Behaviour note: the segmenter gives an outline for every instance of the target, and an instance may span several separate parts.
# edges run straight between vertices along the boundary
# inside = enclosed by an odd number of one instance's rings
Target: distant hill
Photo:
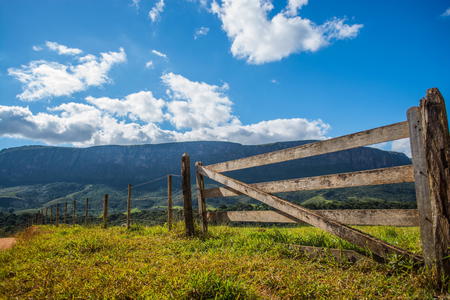
[[[117,190],[117,197],[121,197],[128,183],[137,184],[150,181],[170,173],[179,174],[181,155],[185,152],[190,153],[192,168],[196,160],[209,164],[287,148],[313,142],[314,141],[295,141],[258,145],[244,145],[227,142],[188,142],[147,145],[119,146],[98,146],[86,148],[29,146],[0,150],[0,208],[25,209],[35,207],[56,199],[76,199],[87,196],[101,197],[101,193],[108,190]],[[410,164],[410,159],[402,153],[390,152],[367,147],[353,149],[272,165],[229,172],[230,176],[248,182],[267,181],[353,171]],[[165,181],[159,180],[145,187],[149,194],[161,194],[165,188]],[[408,196],[402,195],[409,199],[414,190],[410,185],[402,189]],[[327,200],[341,200],[338,193],[332,197],[323,195]],[[217,199],[211,202],[218,205],[228,202]],[[383,197],[383,188],[377,190],[377,197]],[[308,200],[297,193],[295,199]],[[153,205],[159,205],[161,201],[154,201]],[[314,197],[319,194],[306,194]],[[364,197],[373,197],[365,193]]]
[[[69,182],[85,184],[105,184],[115,186],[125,186],[129,183],[136,184],[170,173],[180,174],[180,157],[185,151],[190,154],[192,164],[196,161],[201,161],[205,164],[209,164],[287,148],[312,142],[313,141],[297,141],[293,142],[284,142],[262,145],[244,145],[226,142],[189,142],[148,145],[124,146],[100,146],[85,148],[30,146],[7,149],[0,151],[0,185],[4,187],[9,186],[52,183],[57,182]],[[232,172],[235,177],[252,181],[269,180],[276,178],[288,178],[385,167],[410,164],[410,159],[401,153],[383,151],[378,149],[363,147],[274,165]]]

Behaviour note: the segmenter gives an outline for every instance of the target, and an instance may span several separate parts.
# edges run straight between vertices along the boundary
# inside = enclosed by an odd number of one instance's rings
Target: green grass
[[[179,299],[370,299],[378,298],[393,299],[431,299],[434,293],[423,271],[399,267],[398,263],[379,264],[369,260],[363,260],[355,264],[339,262],[329,258],[311,259],[287,244],[297,244],[352,249],[352,245],[312,227],[273,228],[212,226],[207,237],[184,238],[182,224],[177,224],[171,233],[163,226],[133,226],[130,230],[120,227],[113,227],[105,230],[98,227],[62,226],[58,228],[41,225],[35,233],[25,232],[15,248],[0,253],[0,298],[81,298],[122,298]],[[417,228],[361,227],[362,229],[401,247],[416,252],[420,251]]]

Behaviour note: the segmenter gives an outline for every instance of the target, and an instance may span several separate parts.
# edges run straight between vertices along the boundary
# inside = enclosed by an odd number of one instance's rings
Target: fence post
[[[65,201],[64,206],[64,214],[63,221],[66,225],[67,223],[67,217],[68,209],[68,205],[67,201]]]
[[[204,194],[204,179],[203,175],[199,173],[198,166],[202,166],[202,162],[196,162],[196,178],[197,192],[198,206],[198,210],[201,221],[201,225],[202,231],[203,233],[207,233],[208,229],[207,222],[207,217],[206,204]]]
[[[88,216],[89,202],[89,198],[86,198],[85,201],[85,208],[84,206],[85,211],[84,222],[86,226],[88,223]]]
[[[193,212],[192,211],[192,200],[190,180],[190,159],[188,154],[184,153],[182,156],[181,170],[182,182],[182,186],[184,201],[184,210],[185,228],[187,236],[193,236],[194,234]]]
[[[167,202],[168,200],[167,205],[168,212],[167,210],[168,215],[167,216],[168,228],[169,232],[172,228],[173,216],[173,209],[172,190],[172,175],[168,175],[167,178],[167,196],[168,194]]]
[[[128,184],[128,190],[127,207],[127,229],[129,229],[131,224],[131,201],[132,201],[131,197],[132,189],[132,185],[130,184]]]
[[[450,174],[449,166],[450,162],[450,150],[449,146],[450,140],[445,104],[444,99],[437,88],[427,90],[426,96],[420,102],[420,106],[410,108],[407,113],[410,131],[410,140],[414,169],[416,193],[423,254],[426,265],[430,268],[438,286],[445,284],[444,280],[450,276],[450,263],[448,246],[450,242]]]
[[[51,224],[52,226],[53,222],[53,206],[50,206],[50,217],[49,224]]]
[[[57,203],[56,206],[56,212],[55,225],[58,226],[59,226],[59,218],[60,212],[59,207],[59,203]]]
[[[45,224],[47,224],[48,212],[48,207],[45,207],[44,223]]]
[[[108,194],[106,194],[104,195],[103,204],[103,228],[107,228],[108,222]]]
[[[72,224],[76,224],[77,222],[76,205],[76,200],[73,200],[73,204],[72,209],[73,207],[72,216]]]

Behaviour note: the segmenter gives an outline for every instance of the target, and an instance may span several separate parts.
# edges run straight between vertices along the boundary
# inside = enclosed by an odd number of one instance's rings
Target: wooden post
[[[427,90],[425,98],[421,99],[419,107],[410,108],[407,113],[410,132],[410,139],[414,169],[417,202],[423,254],[426,265],[430,267],[438,285],[441,286],[450,275],[450,252],[448,247],[450,243],[450,150],[449,146],[450,140],[445,104],[444,99],[437,88]]]
[[[85,211],[84,222],[86,226],[88,223],[88,218],[89,204],[89,200],[87,197],[85,200]]]
[[[53,224],[53,206],[50,206],[50,217],[49,224]]]
[[[104,195],[103,204],[103,228],[107,228],[108,218],[108,194],[106,194]]]
[[[76,205],[76,200],[73,200],[73,202],[72,209],[73,207],[72,216],[72,223],[75,224],[77,223],[77,217],[76,208],[77,210]]]
[[[182,156],[181,166],[182,186],[184,201],[184,208],[183,212],[184,212],[185,226],[186,236],[193,236],[194,234],[193,212],[192,211],[192,200],[190,180],[190,159],[188,154],[184,153]]]
[[[127,207],[127,229],[129,229],[131,224],[131,204],[132,198],[131,200],[132,190],[132,185],[130,184],[128,184],[128,190]]]
[[[66,224],[67,224],[67,219],[68,209],[68,205],[67,201],[65,201],[64,206],[64,215],[63,219],[64,218],[63,222]]]
[[[205,198],[204,193],[205,188],[204,183],[204,179],[203,175],[199,172],[198,167],[198,166],[202,166],[202,162],[196,162],[196,178],[197,192],[198,206],[198,210],[201,221],[201,225],[202,231],[203,233],[207,233],[208,228],[207,227],[207,215]]]
[[[56,207],[56,212],[55,225],[58,226],[59,226],[59,218],[60,214],[59,205],[57,202]]]
[[[168,212],[167,210],[168,215],[167,216],[168,228],[169,232],[172,228],[173,216],[173,209],[172,190],[172,175],[168,175],[167,178],[167,193],[168,195],[167,202],[168,200],[167,205]]]
[[[45,207],[45,211],[44,220],[43,218],[44,222],[42,223],[47,224],[48,211],[48,207]]]
[[[35,213],[35,225],[38,225],[38,217],[39,213]]]

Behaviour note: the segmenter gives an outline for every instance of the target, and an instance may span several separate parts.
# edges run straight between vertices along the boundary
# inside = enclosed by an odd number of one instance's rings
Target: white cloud
[[[338,39],[338,40],[354,38],[359,34],[359,30],[364,26],[360,24],[350,25],[344,24],[344,20],[335,18],[329,21],[320,26],[320,27],[324,35],[328,40],[333,39]]]
[[[150,69],[154,67],[154,64],[152,60],[150,60],[146,62],[145,67]]]
[[[78,55],[82,53],[83,52],[81,49],[75,48],[70,48],[64,45],[59,44],[56,42],[46,41],[46,46],[51,50],[56,52],[60,55]]]
[[[31,61],[28,65],[24,65],[19,68],[8,68],[8,74],[23,83],[23,92],[17,96],[20,100],[31,101],[47,97],[60,96],[68,96],[76,92],[85,90],[91,86],[98,86],[110,82],[108,73],[113,65],[127,61],[124,49],[120,48],[119,52],[113,52],[101,53],[99,57],[90,54],[80,58],[78,64],[63,64],[56,62],[51,62],[43,60]]]
[[[148,15],[152,22],[158,21],[157,20],[162,12],[163,12],[164,8],[165,5],[164,0],[159,0],[152,8],[149,12]]]
[[[94,105],[98,108],[109,113],[116,116],[127,117],[134,121],[141,120],[149,123],[154,122],[162,122],[164,117],[162,109],[166,105],[164,100],[155,98],[151,91],[142,91],[140,92],[134,93],[127,96],[123,99],[115,99],[106,97],[96,98],[90,96],[86,98],[86,101]]]
[[[33,45],[32,48],[33,51],[42,51],[43,49],[41,46]]]
[[[171,139],[166,137],[167,133],[151,123],[143,125],[132,122],[127,123],[116,119],[92,106],[83,104],[70,102],[48,110],[52,113],[43,113],[33,114],[27,107],[7,106],[0,106],[0,136],[38,140],[50,144],[65,144],[69,143],[78,146],[82,146],[108,144],[130,144],[153,143],[166,141]]]
[[[271,83],[276,84],[280,83],[275,79],[273,79],[272,78]]]
[[[211,128],[201,128],[186,132],[176,134],[176,139],[182,141],[209,140],[215,140],[235,142],[246,144],[259,144],[276,142],[280,141],[297,140],[324,139],[326,133],[331,127],[320,119],[311,121],[301,118],[294,118],[292,119],[277,119],[248,125],[232,124]]]
[[[450,7],[446,9],[447,10],[443,12],[441,16],[446,17],[450,16]]]
[[[334,39],[354,38],[363,26],[361,24],[345,25],[343,20],[335,18],[322,25],[316,25],[311,20],[297,16],[298,10],[308,2],[304,0],[290,0],[286,8],[269,19],[267,14],[274,8],[270,0],[222,0],[221,5],[214,1],[211,6],[211,11],[219,17],[222,23],[222,27],[232,41],[231,50],[233,56],[243,59],[252,64],[261,64],[280,60],[292,54],[307,51],[314,52],[327,45]]]
[[[223,92],[227,90],[227,86],[222,86],[210,85],[203,82],[194,82],[180,75],[169,73],[161,77],[163,81],[168,87],[172,101],[167,104],[168,108],[168,120],[177,128],[191,128],[195,129],[202,128],[211,128],[231,123],[236,124],[240,123],[236,117],[232,115],[232,102]]]
[[[301,8],[301,7],[306,5],[308,4],[308,0],[288,0],[288,4],[286,8],[286,14],[290,16],[296,16]]]
[[[410,146],[410,142],[409,138],[405,138],[405,139],[396,140],[392,142],[391,150],[393,151],[405,153],[408,157],[412,157],[411,152]]]
[[[207,27],[201,27],[197,29],[194,34],[194,39],[197,39],[201,37],[202,36],[203,36],[207,35],[210,29]]]
[[[153,54],[163,58],[167,58],[167,55],[161,52],[154,49],[150,51],[152,52],[150,53],[154,53]]]
[[[107,144],[134,144],[205,140],[219,140],[237,142],[245,144],[256,144],[288,140],[309,139],[323,139],[330,126],[320,120],[308,120],[301,118],[271,120],[245,125],[232,112],[232,102],[225,93],[229,88],[227,84],[220,86],[190,80],[180,75],[169,73],[162,76],[163,83],[167,86],[169,100],[156,99],[150,91],[142,91],[128,95],[121,99],[105,97],[86,97],[86,104],[71,102],[48,108],[48,112],[33,114],[28,107],[12,106],[0,106],[0,136],[31,139],[50,144],[72,144],[76,146],[85,146]],[[176,127],[172,130],[164,130],[160,127],[167,120]]]

